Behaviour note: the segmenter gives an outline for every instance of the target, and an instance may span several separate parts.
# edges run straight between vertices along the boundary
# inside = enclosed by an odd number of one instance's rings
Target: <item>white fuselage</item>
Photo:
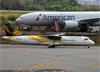
[[[86,20],[91,19],[100,18],[100,12],[35,12],[31,13],[25,14],[19,17],[16,21],[22,24],[34,26],[54,26],[54,24],[53,20],[56,16],[58,19],[59,26],[60,25],[64,25],[64,22],[67,21],[76,21],[77,22],[81,20]]]
[[[26,36],[28,35],[24,36],[3,36],[2,38],[14,41],[23,43],[34,44],[40,44],[47,45],[51,44],[58,45],[76,45],[87,46],[92,45],[95,43],[87,37],[81,36],[60,36],[62,37],[61,40],[53,40],[39,36],[32,35],[28,36],[30,35]]]

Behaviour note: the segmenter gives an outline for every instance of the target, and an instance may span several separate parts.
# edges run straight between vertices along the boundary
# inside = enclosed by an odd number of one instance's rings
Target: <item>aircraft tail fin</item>
[[[6,34],[6,36],[15,36],[19,35],[23,35],[25,34],[21,33],[13,28],[13,27],[10,22],[6,21],[3,21],[3,26],[5,30]]]

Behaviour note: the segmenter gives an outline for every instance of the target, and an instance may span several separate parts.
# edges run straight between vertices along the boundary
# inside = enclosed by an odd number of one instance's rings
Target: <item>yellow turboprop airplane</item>
[[[49,49],[50,48],[55,48],[55,46],[66,45],[73,45],[77,46],[75,45],[80,46],[88,46],[89,49],[89,46],[95,44],[92,40],[87,37],[83,36],[63,36],[63,34],[49,35],[37,36],[39,35],[23,35],[25,34],[18,32],[20,31],[15,30],[8,21],[4,21],[3,24],[6,34],[6,36],[1,37],[4,39],[6,39],[18,42],[32,44],[38,44],[47,45]]]

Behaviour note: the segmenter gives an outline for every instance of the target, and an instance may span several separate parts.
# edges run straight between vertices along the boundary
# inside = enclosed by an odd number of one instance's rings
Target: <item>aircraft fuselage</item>
[[[25,14],[19,17],[16,21],[22,24],[34,26],[54,26],[54,20],[53,20],[56,16],[58,19],[59,26],[60,25],[64,25],[64,22],[67,21],[77,21],[77,22],[81,20],[85,20],[90,19],[100,18],[100,12],[35,12],[31,13]]]

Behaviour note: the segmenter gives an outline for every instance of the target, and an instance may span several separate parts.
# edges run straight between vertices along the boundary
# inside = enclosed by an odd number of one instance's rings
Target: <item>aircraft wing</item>
[[[45,36],[41,36],[39,37],[46,38],[47,38],[51,40],[59,40],[63,37],[57,36],[52,36],[48,35],[50,36],[46,35]]]
[[[84,24],[90,23],[94,23],[100,21],[100,18],[93,18],[91,19],[85,19],[77,21],[80,23],[86,23]]]
[[[52,36],[61,36],[67,34],[65,33],[58,33],[60,34],[49,35]]]
[[[61,40],[62,37],[60,37],[66,34],[67,33],[58,33],[60,34],[49,35],[45,35],[41,37],[47,38],[51,40]]]
[[[42,38],[40,39],[43,39],[44,42],[40,44],[56,44],[60,45],[60,42],[62,37],[58,36],[38,36]]]
[[[67,34],[65,33],[58,33],[60,34],[48,35],[43,37],[45,37],[52,40],[61,40],[62,37],[60,36]]]
[[[48,39],[55,40],[61,40],[62,37],[58,36],[47,36]]]
[[[51,40],[61,40],[62,37],[60,36],[65,34],[66,33],[59,33],[61,34],[49,35],[44,35],[39,37],[46,38],[47,38]]]

